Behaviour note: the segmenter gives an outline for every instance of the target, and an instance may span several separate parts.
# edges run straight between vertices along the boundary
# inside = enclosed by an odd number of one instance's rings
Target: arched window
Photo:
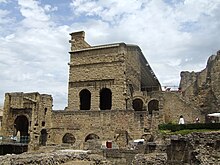
[[[90,110],[91,106],[91,94],[89,90],[85,89],[84,89],[80,92],[79,96],[80,94],[80,110]]]
[[[74,136],[70,133],[67,133],[63,136],[62,141],[64,143],[74,144],[76,140]]]
[[[103,110],[110,110],[112,106],[112,94],[111,90],[107,88],[103,88],[102,90],[101,88],[100,95],[100,109]]]
[[[132,103],[133,109],[136,111],[143,111],[143,101],[140,99],[134,99]]]
[[[151,100],[148,104],[148,108],[149,114],[152,114],[153,111],[159,111],[159,101],[157,100]]]
[[[94,134],[90,134],[86,136],[85,141],[85,142],[89,140],[95,140],[100,139],[98,135]]]

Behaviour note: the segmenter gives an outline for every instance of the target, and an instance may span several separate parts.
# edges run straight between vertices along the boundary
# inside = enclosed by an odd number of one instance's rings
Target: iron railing
[[[0,144],[3,143],[21,143],[25,144],[29,143],[29,136],[19,136],[21,137],[13,136],[0,136]]]

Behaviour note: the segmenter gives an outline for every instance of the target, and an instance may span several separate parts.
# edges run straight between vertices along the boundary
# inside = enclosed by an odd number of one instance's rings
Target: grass
[[[183,129],[185,130],[181,130],[173,132],[172,132],[169,130],[160,130],[159,129],[160,133],[167,135],[175,135],[180,134],[181,135],[185,135],[195,132],[214,132],[217,130],[202,129]]]

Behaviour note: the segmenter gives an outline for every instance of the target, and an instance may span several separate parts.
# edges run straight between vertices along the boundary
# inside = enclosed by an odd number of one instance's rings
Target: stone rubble
[[[167,154],[165,153],[151,153],[147,154],[137,154],[132,162],[132,165],[166,165],[167,163]]]
[[[40,153],[38,152],[33,152],[25,153],[17,155],[13,154],[9,154],[2,156],[0,156],[0,165],[58,165],[63,164],[70,161],[72,162],[76,161],[77,162],[91,162],[88,164],[97,165],[110,165],[108,161],[106,159],[99,155],[91,155],[87,152],[74,152],[74,150],[66,150],[68,151],[63,150],[59,150],[57,151]]]

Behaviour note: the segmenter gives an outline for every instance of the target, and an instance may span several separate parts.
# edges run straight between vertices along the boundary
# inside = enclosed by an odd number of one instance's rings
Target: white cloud
[[[10,31],[11,27],[11,26],[14,22],[14,18],[12,18],[8,15],[10,15],[10,11],[4,9],[0,9],[0,39],[2,34],[3,34],[3,35],[9,31]]]
[[[218,0],[199,0],[201,1],[195,0],[185,0],[184,3],[179,4],[176,8],[175,10],[175,14],[180,21],[198,21],[199,18],[204,14],[209,16],[213,16],[213,11],[218,8],[219,8],[220,1]]]
[[[45,4],[44,9],[46,12],[51,12],[59,10],[58,9],[58,7],[53,7],[50,5],[46,5]]]
[[[0,3],[7,3],[7,0],[0,0]]]
[[[127,1],[122,1],[112,0],[108,1],[102,0],[97,1],[95,0],[72,0],[72,3],[69,5],[72,7],[74,14],[78,15],[93,16],[101,18],[103,21],[107,21],[112,24],[118,23],[123,16],[127,14],[129,14],[138,10],[141,9],[141,8],[144,3],[140,1],[134,0]]]
[[[0,25],[3,24],[10,22],[9,21],[6,17],[8,16],[9,12],[10,11],[5,10],[1,10],[0,8]]]
[[[75,14],[79,15],[83,13],[86,13],[86,15],[99,15],[100,11],[101,13],[103,9],[103,7],[99,6],[98,7],[96,1],[92,1],[92,0],[91,1],[81,0],[72,0],[74,1],[70,4],[73,8]]]
[[[28,31],[24,31],[16,32],[16,35],[8,36],[0,41],[3,45],[1,47],[0,54],[4,54],[4,56],[0,56],[0,69],[4,71],[0,73],[3,78],[10,83],[6,83],[2,80],[1,85],[2,89],[4,89],[4,92],[21,91],[28,92],[33,91],[37,91],[43,93],[53,94],[55,89],[56,90],[55,94],[59,93],[62,98],[64,94],[67,98],[67,86],[68,68],[67,64],[69,57],[68,52],[69,48],[68,39],[68,31],[64,28],[61,27],[56,29],[29,29]],[[55,108],[62,108],[66,106],[64,101],[62,105],[57,105],[56,102],[59,98],[57,95],[54,99]]]
[[[35,0],[29,0],[31,1],[23,0],[18,0],[18,4],[20,5],[20,11],[23,17],[25,17],[25,18],[22,22],[23,26],[30,28],[46,28],[46,27],[51,25],[53,23],[50,20],[50,15],[45,13],[47,12],[46,11],[44,7],[41,7],[39,2]]]
[[[35,91],[51,94],[55,93],[54,102],[55,108],[63,109],[66,105],[66,101],[62,99],[62,104],[57,105],[56,101],[60,103],[59,98],[67,97],[67,86],[68,68],[67,64],[69,57],[68,53],[69,49],[68,37],[69,30],[67,26],[59,26],[55,27],[50,19],[49,15],[47,15],[43,7],[36,1],[19,1],[20,9],[21,13],[24,17],[20,26],[17,26],[15,32],[0,38],[1,47],[0,52],[0,67],[1,71],[0,76],[5,78],[0,80],[2,89],[0,90],[1,94],[6,92],[21,91],[26,92]]]

